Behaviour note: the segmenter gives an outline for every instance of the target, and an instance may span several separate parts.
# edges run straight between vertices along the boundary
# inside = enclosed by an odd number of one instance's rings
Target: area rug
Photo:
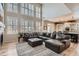
[[[46,48],[44,44],[43,45],[35,46],[37,47],[32,47],[26,42],[24,43],[18,43],[16,47],[18,56],[63,56],[60,54],[58,54],[51,50],[47,48]]]

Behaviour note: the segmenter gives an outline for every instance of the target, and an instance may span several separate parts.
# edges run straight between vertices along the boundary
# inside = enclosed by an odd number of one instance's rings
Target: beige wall
[[[55,24],[53,22],[43,21],[43,26],[42,24],[43,29],[42,27],[42,32],[51,32],[55,31]],[[45,30],[44,31],[44,26],[47,26],[47,29]]]

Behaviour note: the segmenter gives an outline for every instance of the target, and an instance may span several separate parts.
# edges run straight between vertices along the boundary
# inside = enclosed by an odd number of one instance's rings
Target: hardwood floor
[[[17,42],[10,42],[12,43],[7,43],[3,44],[2,48],[0,45],[0,56],[17,56],[16,46]]]
[[[7,43],[3,44],[2,48],[0,45],[0,56],[17,56],[16,46],[17,42],[10,42],[12,43]],[[71,43],[70,47],[63,52],[62,53],[66,56],[79,56],[79,42],[78,44],[72,43]]]
[[[71,43],[70,47],[63,52],[64,55],[65,53],[65,56],[79,56],[79,42],[78,44],[74,43]]]

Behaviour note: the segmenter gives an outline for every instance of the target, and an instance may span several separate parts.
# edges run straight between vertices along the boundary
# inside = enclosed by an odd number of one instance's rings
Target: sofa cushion
[[[52,45],[56,45],[60,46],[61,45],[62,47],[63,43],[59,42],[61,41],[55,40],[49,39],[51,40],[45,40],[45,42],[50,43]]]
[[[52,34],[51,32],[51,38],[54,39],[56,38],[56,33],[55,30]]]
[[[42,36],[39,36],[40,39],[45,40],[52,39],[47,37]]]

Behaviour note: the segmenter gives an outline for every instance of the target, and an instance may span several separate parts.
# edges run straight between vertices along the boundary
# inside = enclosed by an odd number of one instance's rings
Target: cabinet
[[[79,23],[71,23],[70,26],[70,31],[73,32],[79,32]]]

